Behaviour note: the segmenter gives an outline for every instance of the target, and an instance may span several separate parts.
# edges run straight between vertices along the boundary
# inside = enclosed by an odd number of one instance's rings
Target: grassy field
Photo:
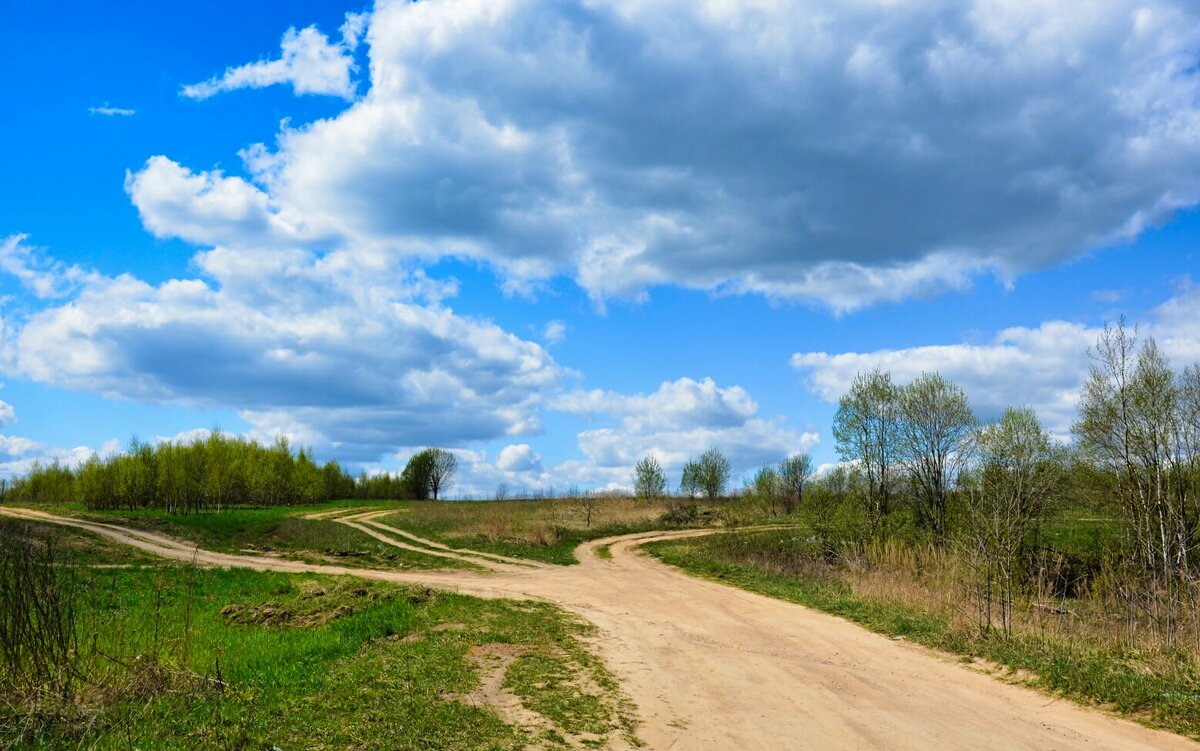
[[[444,544],[563,565],[576,564],[574,549],[583,542],[603,537],[675,526],[661,520],[668,509],[666,503],[626,498],[605,498],[592,501],[590,511],[580,500],[564,499],[529,501],[441,502],[407,502],[400,505],[395,513],[380,520]],[[702,525],[713,516],[702,508],[695,524]]]
[[[339,501],[320,504],[212,511],[187,515],[171,514],[159,509],[145,509],[133,511],[89,512],[75,505],[45,507],[47,511],[162,533],[218,552],[268,554],[317,563],[342,563],[361,567],[394,570],[419,570],[474,567],[467,563],[393,547],[346,526],[327,519],[305,519],[306,515],[340,509],[372,510],[394,507],[400,504],[383,502]]]
[[[498,749],[579,747],[634,736],[633,720],[613,678],[585,647],[591,627],[548,604],[477,598],[351,579],[203,569],[164,564],[154,568],[68,569],[78,587],[79,647],[85,680],[77,681],[71,702],[42,698],[37,707],[0,700],[0,748],[203,749]],[[59,538],[59,550],[74,549],[88,536],[67,532]]]
[[[1033,598],[1021,604],[1018,627],[1011,639],[981,633],[975,622],[973,606],[950,556],[933,548],[913,549],[891,546],[855,560],[831,563],[822,559],[807,530],[799,528],[739,533],[648,544],[647,549],[662,560],[697,575],[841,616],[878,632],[954,653],[1001,677],[1033,685],[1043,690],[1121,713],[1145,723],[1200,738],[1200,661],[1196,644],[1165,648],[1130,647],[1116,635],[1110,614],[1098,611],[1095,602],[1059,598],[1051,608]],[[1074,528],[1066,514],[1051,523],[1049,533],[1078,557],[1092,555],[1114,530],[1103,522],[1083,522]]]
[[[151,555],[110,541],[104,537],[80,530],[72,530],[61,534],[62,528],[56,525],[33,523],[0,516],[0,539],[4,540],[56,538],[57,556],[60,563],[67,566],[117,566],[158,565],[162,560]]]

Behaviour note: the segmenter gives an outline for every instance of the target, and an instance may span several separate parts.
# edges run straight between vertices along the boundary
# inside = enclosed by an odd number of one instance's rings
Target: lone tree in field
[[[704,493],[708,500],[713,501],[724,492],[730,475],[730,464],[727,458],[716,448],[710,448],[701,454],[696,463],[696,482],[698,489]]]
[[[976,597],[979,625],[984,632],[992,630],[997,613],[1004,637],[1011,636],[1014,592],[1019,581],[1024,544],[1065,475],[1065,451],[1054,443],[1031,408],[1008,409],[998,422],[978,430],[975,439],[976,466],[964,479],[968,509],[964,542],[976,579]]]
[[[783,501],[784,514],[792,514],[801,507],[805,487],[813,472],[811,455],[807,453],[801,453],[788,458],[781,462],[777,471],[780,490]]]
[[[433,500],[437,500],[441,491],[451,486],[458,468],[458,461],[456,456],[448,450],[437,448],[431,448],[426,450],[431,453],[433,457],[432,469],[430,476],[429,485]]]
[[[406,496],[414,500],[424,500],[429,498],[431,491],[431,481],[435,459],[432,449],[425,449],[412,456],[407,463],[401,475],[401,483]]]
[[[652,456],[646,456],[636,464],[634,482],[635,492],[638,498],[648,500],[662,497],[666,490],[666,479],[662,468],[658,461]]]
[[[898,428],[901,441],[901,457],[913,487],[913,502],[918,522],[943,542],[947,536],[947,514],[950,489],[969,456],[968,445],[979,420],[972,413],[964,390],[936,373],[925,373],[900,391]]]
[[[840,399],[832,429],[838,453],[844,461],[859,463],[866,477],[867,514],[873,533],[881,530],[882,521],[889,515],[897,460],[899,428],[898,412],[899,390],[893,382],[890,373],[877,369],[856,375],[848,392]]]

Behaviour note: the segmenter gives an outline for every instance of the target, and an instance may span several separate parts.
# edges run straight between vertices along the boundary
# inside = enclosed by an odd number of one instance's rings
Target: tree
[[[802,453],[790,457],[781,462],[778,471],[779,480],[785,514],[792,514],[800,508],[803,500],[804,489],[813,471],[811,454]]]
[[[1090,354],[1095,362],[1080,398],[1080,421],[1073,427],[1081,449],[1108,480],[1129,527],[1135,561],[1152,579],[1151,590],[1171,588],[1174,584],[1188,582],[1200,530],[1200,368],[1194,365],[1177,376],[1152,338],[1137,348],[1135,334],[1129,333],[1122,320],[1114,327],[1106,327]]]
[[[692,498],[701,490],[700,477],[700,467],[698,462],[694,460],[688,460],[682,469],[680,485],[680,493],[688,498]]]
[[[879,532],[890,510],[895,468],[899,449],[898,418],[899,389],[894,385],[890,373],[877,369],[856,375],[847,394],[840,399],[833,426],[833,433],[839,454],[843,460],[857,463],[862,467],[867,485],[866,491],[867,515],[873,532]]]
[[[898,431],[901,437],[902,461],[913,487],[913,501],[918,522],[933,533],[938,540],[945,540],[948,532],[947,523],[948,500],[953,482],[969,457],[968,445],[978,421],[971,410],[965,393],[961,388],[934,372],[923,374],[900,391]]]
[[[658,461],[652,456],[647,456],[638,462],[635,468],[634,487],[638,498],[647,500],[661,497],[666,492],[666,479],[662,468]]]
[[[759,503],[764,504],[773,516],[777,515],[777,509],[781,493],[781,477],[772,466],[764,466],[758,470],[754,476],[751,488],[753,494]]]
[[[432,491],[432,477],[436,459],[432,449],[427,448],[415,454],[410,458],[401,474],[402,491],[405,497],[416,500],[425,500],[429,498]]]
[[[730,464],[727,458],[716,448],[710,448],[703,452],[697,461],[697,470],[696,482],[698,489],[704,493],[709,501],[713,501],[723,493],[727,485],[730,472]]]
[[[968,507],[965,540],[968,558],[976,574],[977,612],[981,628],[986,631],[993,628],[993,614],[997,612],[1004,636],[1011,635],[1014,594],[1025,542],[1063,478],[1065,471],[1065,451],[1054,444],[1031,408],[1008,409],[997,423],[978,429],[975,439],[976,467],[964,479]]]
[[[433,454],[433,463],[429,484],[433,499],[438,500],[441,491],[451,486],[458,468],[458,461],[456,456],[448,450],[437,448],[426,449]]]

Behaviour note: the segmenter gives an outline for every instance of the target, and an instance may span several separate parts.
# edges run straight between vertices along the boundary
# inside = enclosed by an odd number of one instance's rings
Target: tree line
[[[192,441],[149,443],[133,440],[127,451],[105,458],[95,455],[74,468],[58,462],[34,464],[28,473],[3,486],[0,500],[13,504],[78,503],[92,510],[162,508],[169,512],[185,514],[204,510],[301,504],[340,499],[417,499],[435,497],[452,483],[458,463],[451,452],[431,447],[415,455],[404,472],[350,475],[335,460],[318,465],[307,448],[294,449],[284,436],[267,446],[256,440],[215,432]]]

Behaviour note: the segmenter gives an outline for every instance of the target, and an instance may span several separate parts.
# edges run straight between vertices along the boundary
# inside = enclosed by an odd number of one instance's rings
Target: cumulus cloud
[[[457,315],[440,301],[453,289],[423,275],[336,253],[319,255],[300,250],[263,250],[253,253],[218,248],[197,255],[194,262],[204,278],[176,279],[153,285],[128,275],[93,278],[66,301],[6,322],[5,352],[9,371],[42,383],[146,402],[182,402],[235,409],[265,439],[281,433],[350,460],[371,461],[401,445],[454,444],[538,432],[541,395],[557,385],[563,371],[538,344],[522,340],[490,323]]]
[[[788,428],[782,419],[760,418],[758,404],[739,386],[720,387],[710,378],[698,381],[686,377],[662,384],[654,393],[629,395],[599,390],[569,392],[553,399],[548,406],[559,411],[614,421],[617,425],[579,432],[577,441],[586,461],[569,461],[555,469],[563,475],[590,482],[580,484],[597,485],[615,481],[627,483],[634,464],[646,455],[654,455],[668,471],[678,471],[686,461],[710,447],[717,447],[730,458],[736,472],[809,450],[820,441],[816,433],[798,433]]]
[[[825,352],[794,353],[790,362],[800,372],[809,390],[827,402],[835,403],[848,389],[855,374],[879,367],[890,372],[898,383],[906,383],[925,372],[937,372],[963,387],[977,413],[985,419],[996,419],[1009,406],[1033,406],[1049,429],[1061,438],[1066,438],[1075,419],[1080,390],[1091,363],[1087,351],[1094,346],[1102,329],[1074,322],[1048,321],[1035,328],[1017,327],[1002,330],[985,344],[961,343],[833,354]],[[1138,328],[1140,334],[1154,337],[1179,369],[1200,360],[1200,289],[1186,281],[1174,296],[1153,310],[1149,323]]]
[[[639,0],[614,4],[380,0],[369,18],[356,17],[343,33],[356,40],[363,23],[370,56],[370,90],[337,117],[281,131],[275,145],[245,151],[248,174],[265,198],[252,202],[251,236],[280,216],[299,216],[344,244],[426,256],[457,255],[491,262],[514,285],[558,274],[571,274],[597,301],[663,284],[820,302],[836,311],[965,288],[981,273],[1010,278],[1136,234],[1200,200],[1199,17],[1182,0],[1115,0],[1086,7],[1007,0],[919,0],[899,4],[806,0],[729,4]],[[334,90],[346,93],[349,41],[332,44],[314,30],[305,38],[337,60]],[[282,80],[282,60],[231,70],[230,82]],[[142,211],[148,226],[188,228],[205,222],[159,222],[158,213],[193,210],[186,195],[177,208],[161,203]]]
[[[183,86],[181,94],[190,99],[203,100],[220,93],[246,88],[262,88],[278,84],[290,84],[296,94],[315,94],[336,96],[349,100],[355,97],[355,86],[351,75],[358,69],[352,56],[362,32],[363,16],[351,13],[342,29],[343,39],[335,44],[313,25],[302,29],[289,28],[284,34],[280,46],[280,57],[227,68],[223,74],[203,82]]]

